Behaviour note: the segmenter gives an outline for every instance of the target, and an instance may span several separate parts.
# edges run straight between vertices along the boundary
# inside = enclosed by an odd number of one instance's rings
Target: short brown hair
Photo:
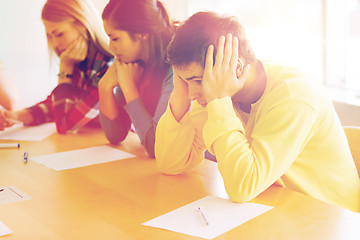
[[[205,62],[206,52],[209,45],[214,45],[214,56],[216,53],[218,40],[220,36],[225,36],[230,33],[239,39],[239,56],[243,57],[247,63],[252,63],[256,61],[255,55],[247,39],[244,28],[235,17],[221,16],[213,12],[198,12],[193,15],[184,22],[176,31],[168,47],[168,59],[169,63],[175,66],[186,66],[194,62],[200,63],[204,66]]]

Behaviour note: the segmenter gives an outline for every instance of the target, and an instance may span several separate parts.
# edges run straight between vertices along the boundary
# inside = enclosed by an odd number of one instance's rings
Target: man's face
[[[188,91],[188,99],[192,101],[196,100],[202,107],[206,107],[207,103],[205,97],[203,93],[203,88],[202,84],[204,69],[202,65],[198,63],[194,62],[186,66],[180,67],[173,66],[174,75],[178,77],[183,81],[184,81]]]

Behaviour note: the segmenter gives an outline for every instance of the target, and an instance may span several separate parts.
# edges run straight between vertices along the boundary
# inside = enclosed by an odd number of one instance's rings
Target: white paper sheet
[[[14,186],[9,186],[5,187],[0,187],[0,204],[5,204],[20,201],[27,200],[31,199],[31,197],[18,188]]]
[[[40,141],[51,135],[56,132],[56,128],[55,123],[47,123],[36,126],[24,126],[21,124],[16,124],[10,127],[5,129],[4,131],[0,131],[0,139],[7,140],[31,141]]]
[[[148,226],[165,229],[176,232],[207,239],[212,239],[238,226],[263,213],[273,208],[274,207],[252,203],[235,203],[230,200],[211,196],[207,196],[203,198],[158,217],[142,224]],[[209,225],[205,224],[202,217],[197,210],[200,206]]]
[[[11,230],[4,224],[0,221],[0,236],[3,236],[8,235],[14,232],[11,231],[13,230]]]
[[[76,150],[51,154],[47,155],[32,157],[30,156],[29,158],[34,161],[44,165],[57,171],[81,167],[113,161],[123,159],[135,157],[135,155],[125,152],[121,150],[115,149],[108,146],[98,146],[96,147]]]

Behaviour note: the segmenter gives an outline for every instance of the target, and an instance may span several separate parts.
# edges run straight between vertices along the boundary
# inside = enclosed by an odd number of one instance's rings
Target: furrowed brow
[[[179,74],[178,77],[182,80],[188,82],[186,81],[191,81],[195,79],[198,80],[198,79],[202,79],[202,76],[192,76],[188,78],[187,78],[184,80]]]

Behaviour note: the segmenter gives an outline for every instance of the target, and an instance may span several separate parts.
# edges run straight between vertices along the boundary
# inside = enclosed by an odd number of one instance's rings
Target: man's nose
[[[193,85],[189,84],[188,89],[188,96],[189,100],[193,101],[194,100],[198,99],[201,95],[201,90],[200,88],[196,86],[191,86]]]

